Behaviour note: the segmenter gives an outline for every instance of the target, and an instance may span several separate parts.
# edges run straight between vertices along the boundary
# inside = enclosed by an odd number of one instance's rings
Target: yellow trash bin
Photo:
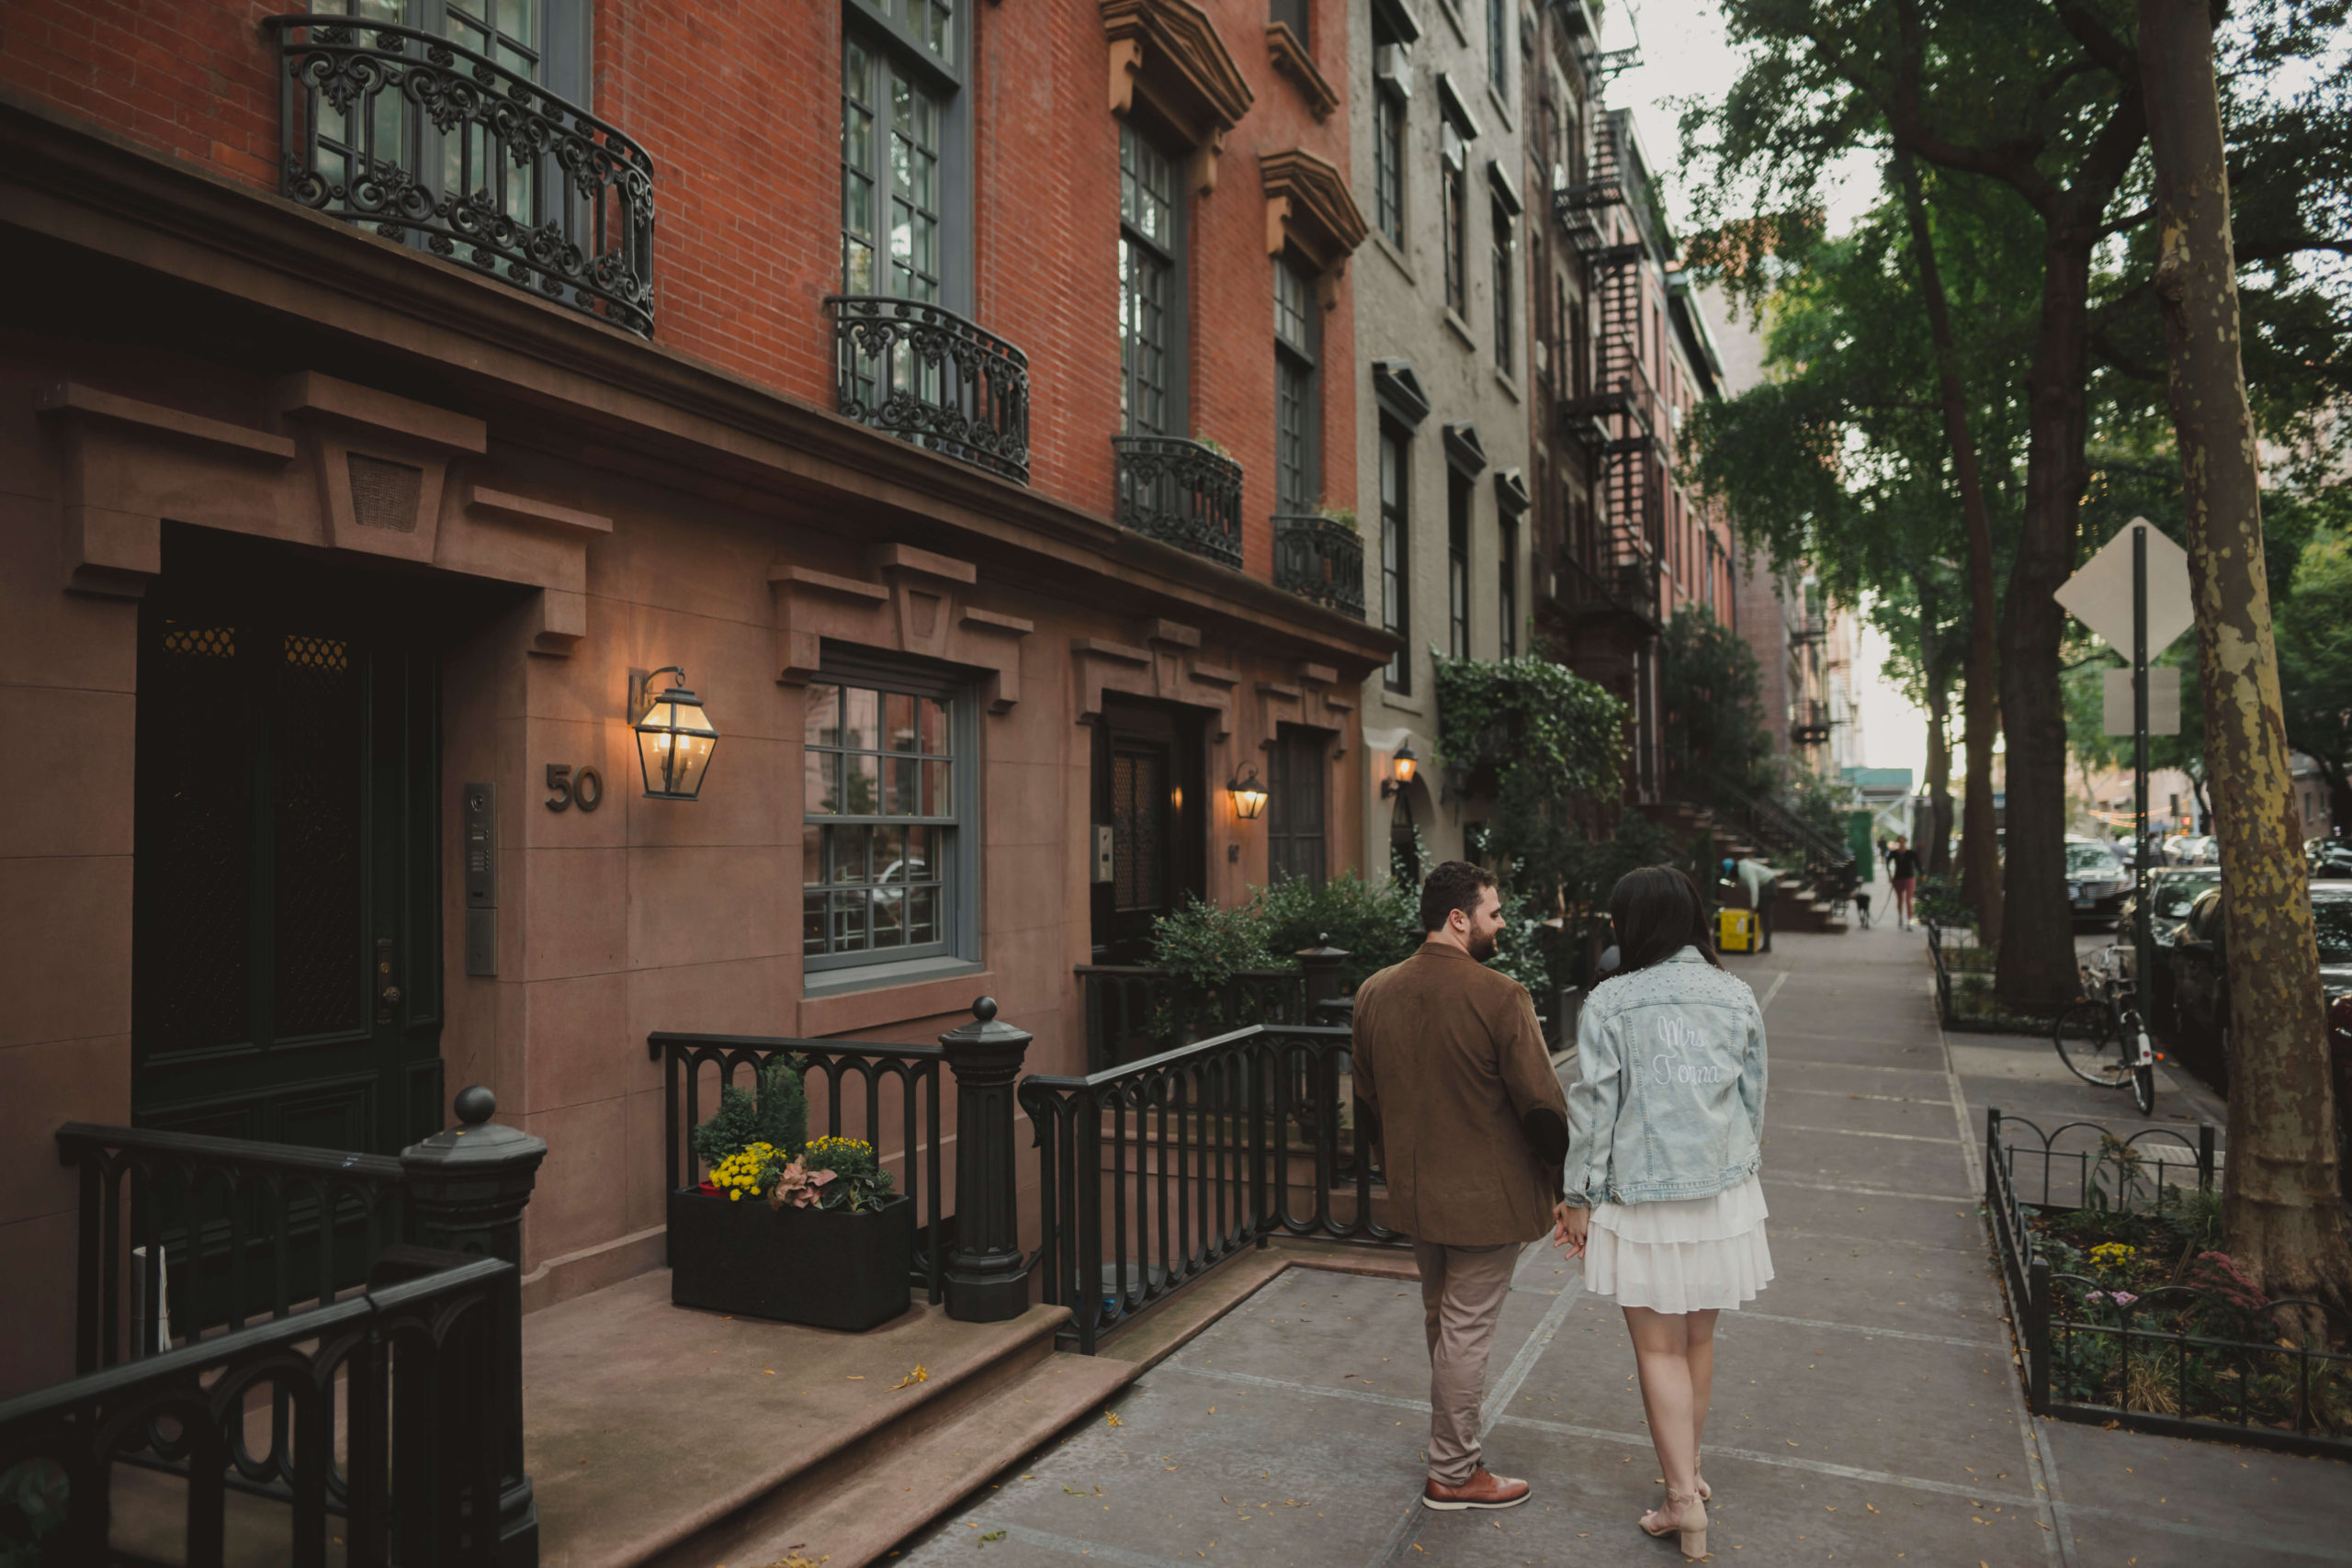
[[[1756,951],[1757,943],[1757,914],[1754,910],[1724,907],[1719,912],[1718,951],[1744,953]]]

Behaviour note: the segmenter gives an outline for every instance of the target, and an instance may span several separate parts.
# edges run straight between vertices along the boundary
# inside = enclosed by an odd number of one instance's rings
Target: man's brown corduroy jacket
[[[1522,987],[1448,943],[1428,941],[1411,957],[1368,978],[1357,991],[1352,1036],[1355,1092],[1376,1121],[1389,1199],[1386,1224],[1422,1240],[1460,1247],[1528,1242],[1549,1231],[1566,1150],[1566,1098],[1548,1057],[1530,998]]]

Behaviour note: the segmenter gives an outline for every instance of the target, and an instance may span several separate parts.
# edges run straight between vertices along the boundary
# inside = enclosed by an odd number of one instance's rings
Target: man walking
[[[1441,1510],[1512,1507],[1529,1495],[1526,1481],[1493,1475],[1481,1462],[1481,1404],[1490,1344],[1521,1249],[1561,1222],[1562,1168],[1567,1145],[1565,1095],[1551,1066],[1530,998],[1518,983],[1485,965],[1504,924],[1494,874],[1463,861],[1447,861],[1430,874],[1419,898],[1424,942],[1411,957],[1368,978],[1357,992],[1352,1037],[1355,1089],[1386,1173],[1390,1224],[1410,1235],[1419,1273],[1431,1370],[1431,1418],[1423,1506]]]

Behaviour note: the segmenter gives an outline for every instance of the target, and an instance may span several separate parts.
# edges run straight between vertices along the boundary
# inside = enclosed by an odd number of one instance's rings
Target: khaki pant
[[[1512,1244],[1475,1247],[1456,1247],[1416,1239],[1412,1246],[1421,1281],[1426,1337],[1431,1362],[1431,1427],[1427,1458],[1430,1479],[1453,1487],[1467,1483],[1481,1461],[1481,1407],[1487,1360],[1499,1314],[1508,1294],[1522,1247]]]

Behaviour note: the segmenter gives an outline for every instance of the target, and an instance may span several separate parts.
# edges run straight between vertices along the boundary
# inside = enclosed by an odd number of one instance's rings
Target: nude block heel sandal
[[[1679,1535],[1679,1546],[1687,1559],[1704,1559],[1707,1555],[1707,1522],[1703,1504],[1697,1493],[1679,1493],[1669,1487],[1667,1492],[1667,1506],[1645,1515],[1639,1522],[1640,1528],[1654,1538],[1662,1538],[1670,1534]],[[1687,1517],[1686,1508],[1696,1508],[1699,1523],[1693,1528],[1679,1522]],[[1662,1528],[1652,1528],[1650,1521],[1654,1518],[1663,1521]]]

